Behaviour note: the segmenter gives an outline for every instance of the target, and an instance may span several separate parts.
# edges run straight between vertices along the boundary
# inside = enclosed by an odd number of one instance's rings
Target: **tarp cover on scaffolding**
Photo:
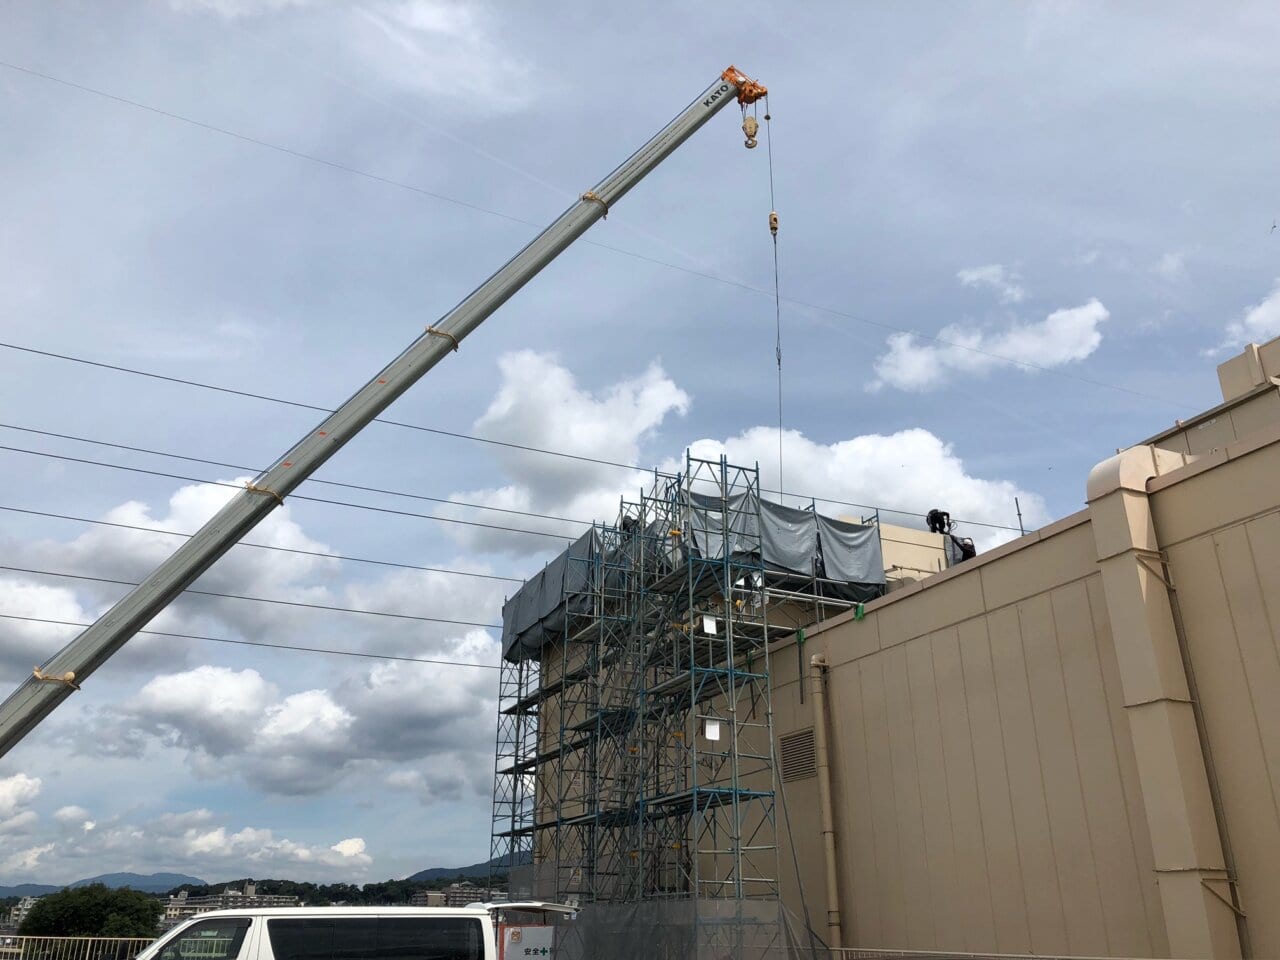
[[[759,546],[766,574],[792,582],[790,588],[802,589],[812,577],[819,593],[862,602],[883,594],[885,575],[878,526],[852,523],[761,499],[754,505],[745,491],[727,498],[688,493],[689,538],[663,542],[670,532],[647,525],[643,535],[647,552],[660,554],[673,568],[684,561],[683,549],[691,549],[703,559],[720,559],[726,548],[735,556]],[[502,654],[511,662],[536,657],[545,644],[562,636],[567,617],[590,612],[594,579],[603,568],[618,576],[615,563],[598,563],[601,546],[594,529],[583,535],[527,582],[503,606]]]
[[[535,657],[546,643],[562,635],[567,616],[590,612],[591,583],[598,546],[596,531],[592,529],[571,544],[541,571],[529,579],[503,606],[502,654],[512,662]]]

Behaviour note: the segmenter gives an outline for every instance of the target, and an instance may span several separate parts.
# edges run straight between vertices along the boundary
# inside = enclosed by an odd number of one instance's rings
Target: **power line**
[[[424,622],[476,627],[501,630],[501,625],[469,621],[336,606],[200,590],[188,588],[182,593],[219,598],[287,606],[350,614],[356,614]],[[0,569],[12,572],[124,586],[138,586],[138,582],[71,573],[42,570],[0,564]]]
[[[6,61],[0,61],[0,66],[172,120],[187,124],[295,158],[308,161],[386,185],[407,190],[419,195],[526,226],[541,228],[542,224],[321,157],[238,132]],[[997,354],[974,346],[867,318],[794,298],[780,298],[791,304],[888,331],[907,334],[954,349],[960,350],[1089,385],[1119,392],[1180,408],[1188,408],[1188,404],[1136,390],[1122,385],[1097,380],[1030,361]],[[601,249],[770,298],[775,297],[775,292],[740,281],[651,257],[621,248],[584,238],[581,242]]]
[[[478,510],[485,510],[531,518],[591,526],[592,521],[466,502],[433,496],[310,477],[305,482],[364,492],[407,498]],[[0,423],[0,428],[116,449],[242,471],[247,471],[257,475],[263,472],[261,468],[196,457],[50,431],[4,423]]]
[[[531,530],[421,513],[417,512],[310,496],[294,493],[289,495],[290,500],[310,502],[460,525],[562,540],[571,540],[567,536],[547,531]],[[244,490],[242,486],[224,482],[123,465],[4,445],[0,445],[0,450],[117,470],[222,487],[235,490]]]
[[[511,577],[446,568],[367,558],[341,554],[241,541],[233,546],[273,551],[345,562],[361,563],[394,568],[516,583],[524,583],[524,578]],[[148,527],[4,505],[0,505],[0,510],[15,513],[51,519],[56,519],[128,530],[190,539],[193,534],[176,531]]]
[[[0,341],[0,348],[56,359],[150,379],[324,413],[333,413],[332,409],[320,406],[173,376],[135,369],[74,356]],[[372,422],[423,432],[549,456],[616,468],[648,475],[656,473],[656,468],[647,468],[621,462],[449,431],[401,421],[378,418]],[[762,488],[760,492],[769,494],[912,517],[922,517],[926,511],[919,512],[808,494]],[[1010,531],[1018,531],[1016,526],[955,518],[957,522],[979,527]]]
[[[440,659],[412,657],[273,643],[208,636],[149,630],[144,629],[136,632],[149,635],[273,649],[382,660],[494,670],[498,669],[497,665]],[[19,621],[84,628],[92,625],[87,623],[0,613],[0,618]]]

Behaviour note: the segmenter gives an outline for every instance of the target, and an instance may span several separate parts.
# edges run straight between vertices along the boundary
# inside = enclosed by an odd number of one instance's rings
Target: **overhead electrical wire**
[[[499,525],[397,509],[310,496],[294,493],[289,495],[290,500],[317,503],[459,525],[561,540],[572,540],[564,534]],[[39,457],[101,467],[116,470],[229,488],[235,490],[243,490],[243,486],[216,480],[212,480],[71,456],[4,445],[0,445],[0,450]]]
[[[469,509],[490,511],[531,518],[586,525],[591,525],[591,521],[462,501],[428,495],[310,477],[305,482],[365,492],[420,500]],[[262,472],[260,468],[123,444],[5,423],[0,423],[0,428],[132,452],[241,471],[248,471],[256,476]]]
[[[0,348],[89,366],[165,382],[325,413],[333,413],[330,408],[178,377],[150,372],[69,355],[0,341]],[[375,423],[487,444],[537,454],[605,466],[648,475],[655,474],[655,469],[589,456],[471,435],[395,420],[376,418]],[[880,512],[913,517],[923,517],[927,510],[917,511],[856,502],[810,494],[762,488],[762,493]],[[999,530],[1018,531],[1016,526],[956,518],[957,523]],[[561,518],[567,522],[586,523],[590,521]]]
[[[290,644],[283,644],[143,629],[136,633],[148,635],[290,651],[423,664],[462,667],[487,670],[498,670],[500,665],[442,659],[413,657],[314,647]],[[69,621],[12,614],[0,613],[0,618],[18,621],[82,628],[89,628],[92,624],[75,621]]]
[[[525,578],[512,577],[432,566],[353,556],[348,554],[330,553],[245,541],[239,541],[234,547],[245,547],[338,561],[374,565],[393,568],[507,582],[521,584]],[[136,525],[5,505],[0,505],[0,511],[127,530],[189,539],[195,534]]]
[[[222,127],[0,59],[1,67],[193,126],[263,148],[453,205],[530,227],[541,228],[542,224],[331,160]],[[971,345],[860,316],[825,306],[789,297],[782,299],[791,304],[892,332],[906,333],[937,344],[1097,387],[1115,391],[1180,408],[1189,408],[1188,404],[1025,360],[997,354]],[[737,280],[688,267],[582,237],[580,242],[594,247],[771,298],[776,292]]]
[[[187,588],[182,594],[205,596],[224,599],[271,604],[333,612],[383,617],[397,619],[500,630],[502,624],[497,624],[399,613],[394,612],[342,607],[338,606],[224,593]],[[64,572],[43,570],[0,564],[0,570],[25,574],[133,587],[139,586],[138,582]]]

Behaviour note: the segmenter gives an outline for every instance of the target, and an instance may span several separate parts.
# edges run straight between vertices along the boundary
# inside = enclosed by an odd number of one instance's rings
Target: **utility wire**
[[[267,395],[249,392],[185,378],[170,376],[0,341],[0,348],[46,357],[170,383],[325,413],[332,413],[333,409]],[[657,470],[616,461],[454,432],[401,421],[378,418],[372,422],[528,452],[652,475]],[[763,493],[905,516],[922,517],[926,511],[918,512],[801,493],[763,488]],[[1016,526],[955,518],[957,523],[999,530],[1018,531]]]
[[[554,532],[524,529],[391,508],[309,496],[293,493],[288,499],[350,508],[400,516],[411,517],[459,525],[568,541],[572,538]],[[0,450],[34,456],[190,482],[212,485],[240,491],[243,487],[236,484],[111,463],[84,458],[1,445]]]
[[[346,562],[361,563],[395,568],[514,583],[519,584],[525,582],[523,578],[511,577],[431,566],[419,565],[340,554],[240,541],[234,547],[245,547]],[[190,539],[194,534],[142,526],[29,509],[0,504],[0,511],[9,512],[51,519],[56,519],[161,535]]]
[[[592,521],[454,500],[433,496],[310,477],[305,482],[364,492],[407,498],[478,510],[485,510],[525,517],[591,526]],[[44,430],[0,422],[0,428],[116,449],[253,473],[255,476],[264,471],[260,468],[196,457]]]
[[[487,623],[345,607],[216,592],[188,588],[182,593],[218,598],[279,605],[333,612],[374,616],[415,621],[477,627],[500,630],[502,625]],[[138,586],[138,582],[64,572],[43,570],[6,565],[0,565],[0,570],[33,575],[77,580],[132,587]]]
[[[136,633],[158,636],[302,652],[382,660],[494,670],[499,669],[497,665],[440,659],[411,657],[284,644],[150,630],[143,629]],[[81,628],[87,628],[93,624],[78,622],[0,613],[0,618],[11,620]]]
[[[299,159],[307,161],[474,211],[539,229],[544,225],[331,160],[254,137],[6,61],[0,60],[2,67],[122,104]],[[973,346],[793,298],[783,298],[792,304],[892,332],[905,333],[954,349],[966,351],[1000,361],[1086,384],[1185,409],[1188,404],[1136,390],[1122,385],[1104,382],[1026,360],[1001,355]],[[583,238],[581,242],[601,249],[764,296],[775,296],[772,291],[736,280]]]

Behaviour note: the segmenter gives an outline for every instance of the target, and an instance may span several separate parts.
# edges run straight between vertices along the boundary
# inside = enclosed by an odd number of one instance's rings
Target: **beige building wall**
[[[1088,480],[1089,508],[956,568],[903,587],[868,606],[862,621],[847,614],[807,628],[801,656],[787,640],[773,654],[775,731],[781,738],[823,722],[801,698],[802,662],[824,653],[839,895],[826,889],[816,774],[782,784],[789,818],[778,812],[784,897],[792,910],[823,931],[828,905],[839,908],[845,945],[905,949],[1136,957],[1280,955],[1280,504],[1280,340],[1223,364],[1224,405],[1099,464]]]
[[[846,944],[904,949],[1130,956],[1167,956],[1133,753],[1119,696],[1117,670],[1087,518],[1077,515],[1000,552],[869,604],[865,618],[812,628],[806,648],[825,652],[830,666],[827,678],[841,902]],[[796,845],[811,915],[822,873],[820,838],[813,829],[817,787],[813,779],[783,784],[792,817],[791,835],[808,828]],[[787,720],[810,727],[816,718],[801,713],[793,657],[774,657],[776,730],[785,735]],[[804,909],[788,882],[792,911]]]

